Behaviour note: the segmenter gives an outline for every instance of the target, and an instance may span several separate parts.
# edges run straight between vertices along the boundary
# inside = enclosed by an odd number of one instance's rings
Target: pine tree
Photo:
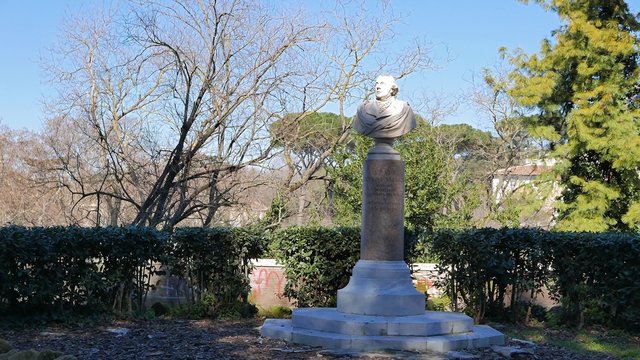
[[[636,33],[640,28],[637,18],[629,12],[627,4],[621,0],[538,0],[543,6],[559,15],[565,25],[553,33],[553,40],[544,40],[539,54],[528,56],[520,54],[511,58],[517,70],[512,73],[516,84],[510,93],[531,110],[529,118],[531,134],[546,140],[554,157],[558,160],[557,174],[563,188],[561,200],[558,204],[558,222],[556,228],[560,230],[600,232],[632,230],[640,224],[640,112],[638,100],[639,82],[639,44]]]

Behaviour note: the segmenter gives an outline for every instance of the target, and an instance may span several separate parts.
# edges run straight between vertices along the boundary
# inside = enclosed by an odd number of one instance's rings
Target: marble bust
[[[408,103],[394,98],[398,91],[398,87],[393,77],[386,75],[376,78],[375,91],[376,99],[372,101],[366,100],[358,107],[356,115],[353,122],[353,128],[361,134],[376,139],[395,139],[407,133],[416,127],[416,122],[415,117]]]

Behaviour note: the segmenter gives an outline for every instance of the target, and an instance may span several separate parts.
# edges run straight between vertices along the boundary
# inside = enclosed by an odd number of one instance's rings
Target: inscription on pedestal
[[[400,160],[366,160],[364,164],[363,201],[361,239],[361,259],[371,260],[403,261],[403,236],[404,232],[403,221],[404,189],[404,163]]]
[[[394,186],[399,181],[403,180],[400,175],[389,170],[382,170],[379,174],[371,174],[369,183],[364,184],[364,191],[367,195],[363,206],[369,211],[392,212],[401,210],[402,203],[398,204],[396,200],[398,197],[403,196],[403,189],[398,186]]]

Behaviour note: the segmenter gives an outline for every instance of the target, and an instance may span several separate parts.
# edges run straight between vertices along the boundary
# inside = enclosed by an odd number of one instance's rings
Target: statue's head
[[[377,77],[375,87],[376,100],[385,100],[396,95],[398,92],[398,87],[393,77],[388,75],[382,75]]]

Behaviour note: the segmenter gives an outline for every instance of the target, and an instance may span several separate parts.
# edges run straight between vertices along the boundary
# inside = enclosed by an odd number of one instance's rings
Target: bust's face
[[[391,96],[393,81],[393,79],[387,76],[380,76],[376,79],[375,90],[376,100],[383,100],[387,99]]]

